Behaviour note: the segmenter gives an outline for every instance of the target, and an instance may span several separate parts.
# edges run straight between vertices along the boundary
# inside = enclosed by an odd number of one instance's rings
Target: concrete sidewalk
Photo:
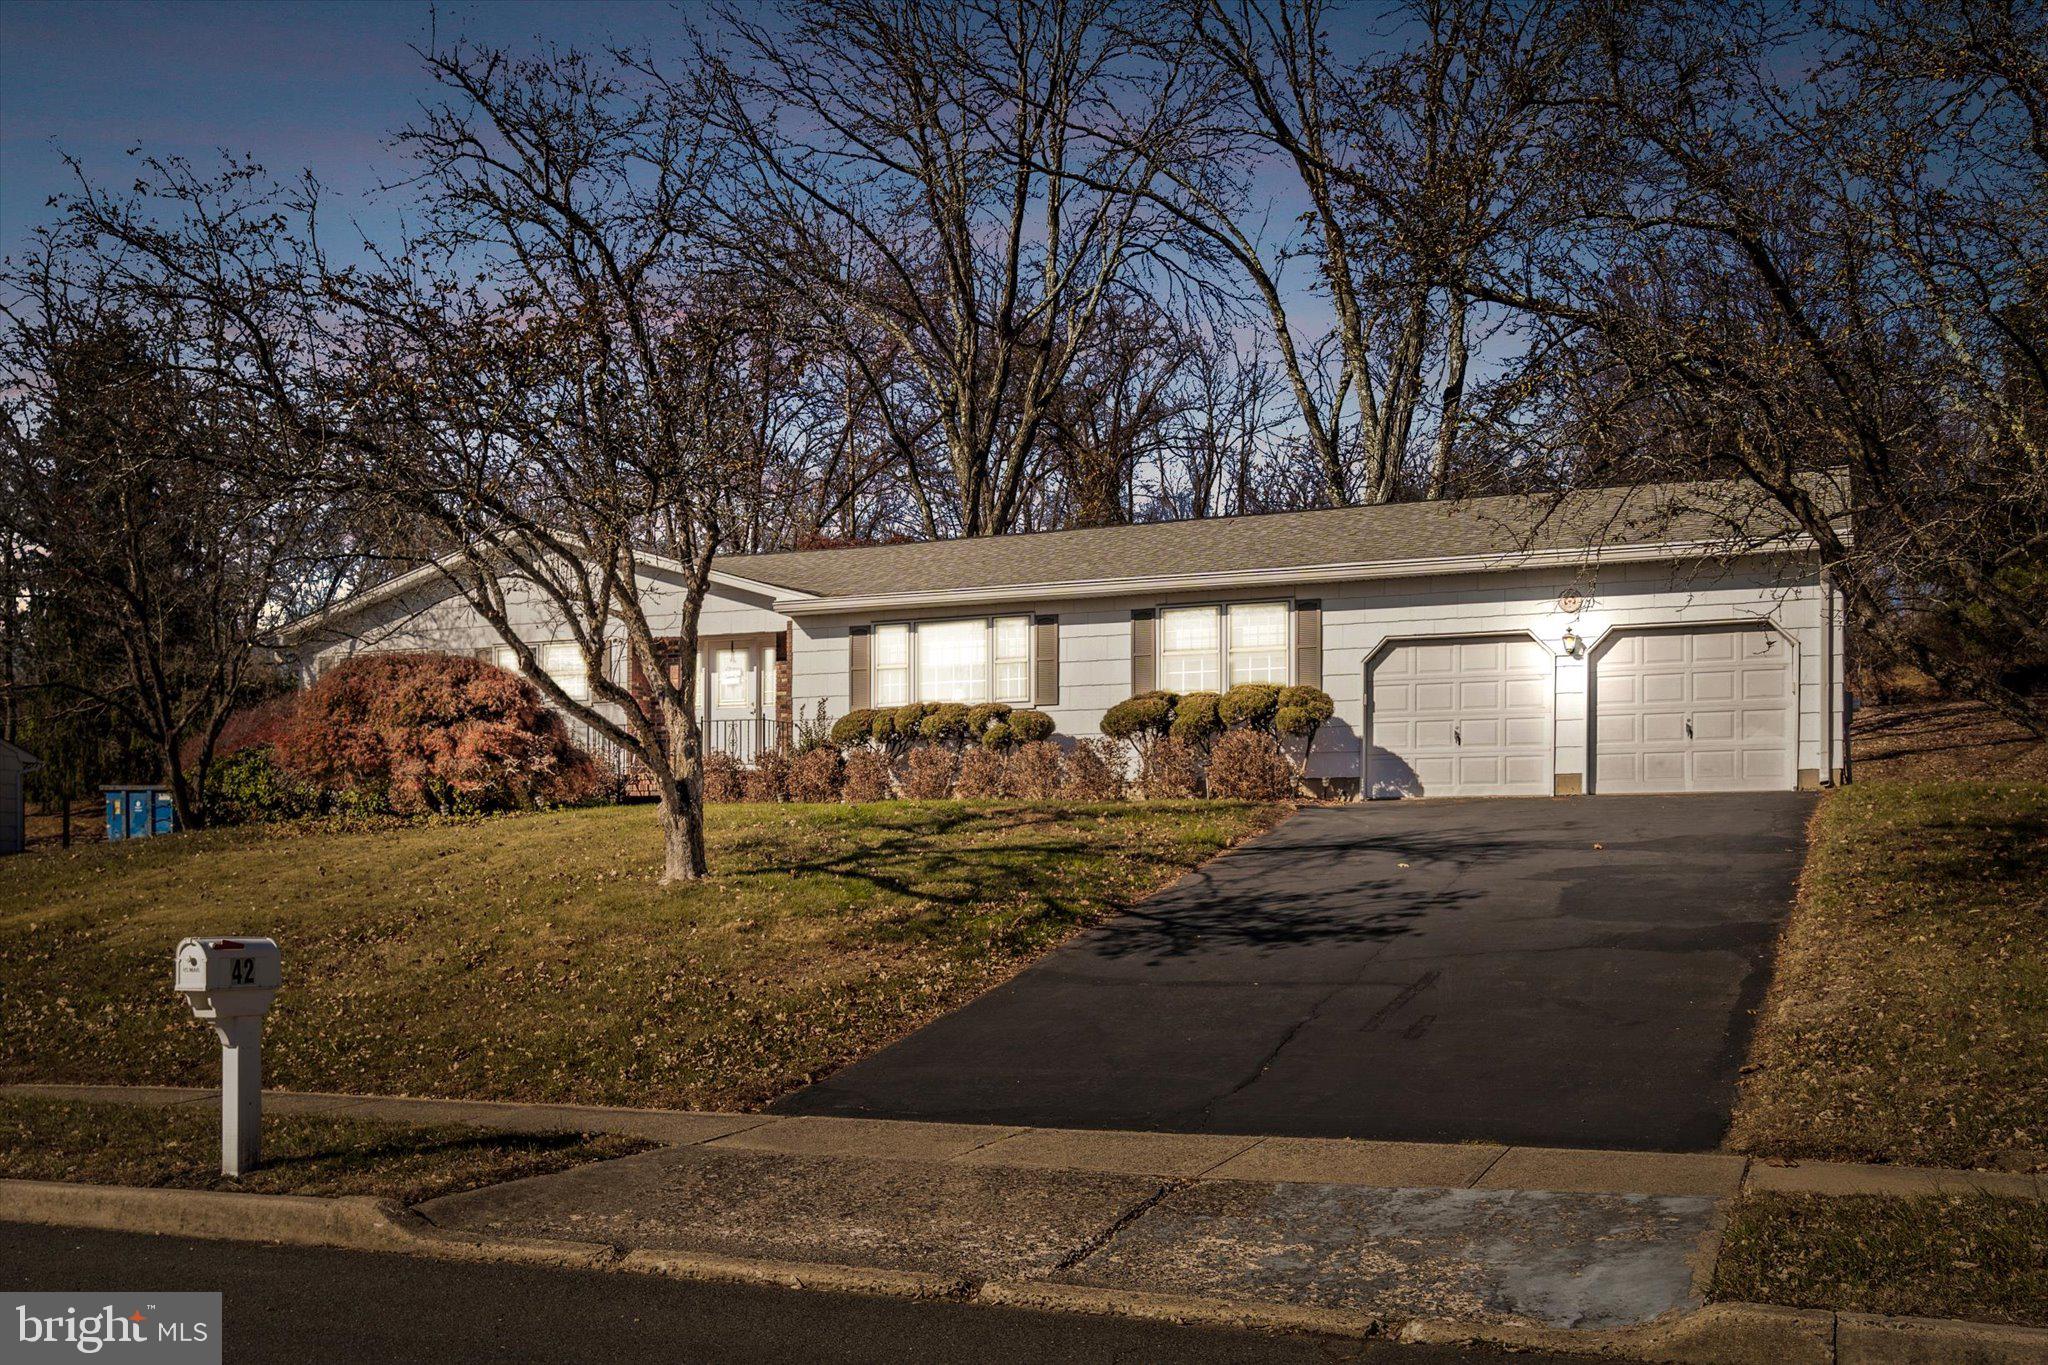
[[[2048,1332],[1706,1302],[1725,1196],[1799,1174],[1826,1193],[1864,1192],[1866,1167],[1766,1168],[1738,1157],[1066,1130],[270,1093],[272,1111],[523,1130],[635,1132],[669,1144],[654,1151],[436,1199],[406,1211],[383,1201],[0,1182],[0,1215],[21,1221],[306,1243],[809,1287],[1425,1342],[1482,1341],[1504,1346],[1682,1361],[2023,1360],[2048,1347]],[[214,1098],[202,1089],[4,1086],[2,1094],[188,1107]],[[1894,1171],[1886,1194],[1966,1187],[2039,1198],[2034,1176]]]
[[[1746,1191],[1904,1197],[1976,1193],[2048,1200],[2048,1175],[1805,1161],[1776,1162],[1723,1153],[1690,1154],[1512,1146],[1488,1143],[1431,1143],[1029,1128],[931,1122],[365,1096],[272,1090],[264,1093],[271,1113],[310,1113],[393,1122],[462,1124],[518,1132],[603,1132],[639,1136],[659,1143],[801,1156],[888,1159],[1191,1179],[1197,1178],[1399,1188],[1436,1188],[1723,1197]],[[146,1105],[216,1104],[217,1090],[189,1087],[12,1084],[0,1086],[0,1095]]]

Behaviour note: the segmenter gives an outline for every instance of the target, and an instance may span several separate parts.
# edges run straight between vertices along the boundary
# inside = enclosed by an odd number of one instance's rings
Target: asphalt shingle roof
[[[1591,546],[1620,547],[1672,542],[1754,544],[1797,530],[1788,515],[1743,483],[1714,481],[1357,507],[913,543],[722,557],[717,568],[748,579],[822,597],[1064,584],[1193,573],[1220,573],[1510,554]],[[1842,505],[1832,483],[1825,484],[1832,507]]]

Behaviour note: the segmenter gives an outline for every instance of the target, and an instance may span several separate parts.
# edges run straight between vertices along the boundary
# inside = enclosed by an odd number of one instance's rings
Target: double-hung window
[[[1218,691],[1219,662],[1218,611],[1215,607],[1167,608],[1159,613],[1159,675],[1161,688],[1172,692]]]
[[[1286,604],[1282,603],[1234,604],[1229,610],[1228,678],[1231,686],[1248,683],[1286,684],[1288,675],[1287,664],[1288,625]]]
[[[1227,607],[1205,606],[1163,608],[1158,614],[1158,678],[1160,688],[1176,692],[1213,691],[1246,683],[1285,684],[1288,680],[1288,605],[1283,602],[1233,604]]]
[[[558,641],[535,644],[531,647],[541,671],[549,676],[571,700],[580,702],[587,701],[590,695],[590,685],[581,650],[574,641]],[[521,671],[516,653],[508,645],[496,648],[494,659],[498,666],[515,673]]]
[[[877,707],[891,707],[903,705],[910,700],[910,631],[906,624],[876,626],[872,640],[872,704]]]
[[[992,700],[1009,703],[1028,704],[1032,700],[1030,658],[1030,619],[1022,616],[996,618],[992,624],[994,663],[994,684]]]

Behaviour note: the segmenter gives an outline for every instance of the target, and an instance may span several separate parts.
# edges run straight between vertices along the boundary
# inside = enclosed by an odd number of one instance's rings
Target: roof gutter
[[[1655,543],[1615,548],[1581,547],[1491,554],[1192,573],[846,596],[789,595],[790,589],[778,589],[774,609],[793,617],[914,607],[1065,600],[1233,588],[1258,588],[1299,584],[1417,577],[1435,574],[1500,572],[1563,564],[1586,565],[1797,552],[1815,549],[1815,541],[1802,533],[1733,545],[1727,540]]]

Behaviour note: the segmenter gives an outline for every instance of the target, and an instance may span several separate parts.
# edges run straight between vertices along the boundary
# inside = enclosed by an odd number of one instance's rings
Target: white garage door
[[[1770,628],[1758,625],[1620,632],[1602,644],[1593,661],[1594,791],[1608,793],[1790,789],[1796,784],[1792,753],[1796,689],[1791,646]]]
[[[1554,674],[1551,655],[1529,637],[1452,638],[1441,642],[1397,644],[1382,652],[1370,670],[1367,794],[1374,799],[1407,796],[1551,795],[1553,754],[1551,708]]]

